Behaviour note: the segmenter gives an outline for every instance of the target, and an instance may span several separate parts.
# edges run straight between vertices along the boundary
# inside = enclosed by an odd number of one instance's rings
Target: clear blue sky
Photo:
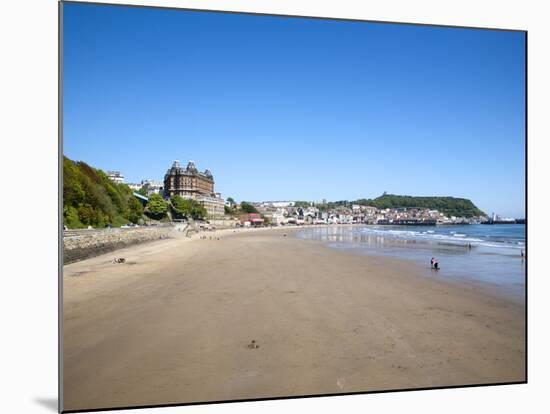
[[[120,170],[131,183],[147,178],[162,179],[174,159],[195,161],[199,169],[209,168],[214,173],[216,191],[239,200],[338,200],[376,197],[384,192],[413,195],[446,195],[469,198],[484,211],[523,218],[525,188],[524,33],[368,23],[107,6],[64,4],[64,153],[71,159],[82,160],[98,168]]]

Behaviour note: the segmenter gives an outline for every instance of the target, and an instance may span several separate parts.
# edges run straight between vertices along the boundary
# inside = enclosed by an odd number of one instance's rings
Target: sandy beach
[[[525,381],[525,306],[473,283],[442,280],[429,270],[409,261],[358,255],[328,248],[320,243],[282,235],[289,229],[205,232],[207,239],[178,237],[137,246],[65,266],[63,279],[64,309],[64,410],[69,410],[289,396],[520,381]],[[125,264],[113,264],[113,257],[126,257]]]

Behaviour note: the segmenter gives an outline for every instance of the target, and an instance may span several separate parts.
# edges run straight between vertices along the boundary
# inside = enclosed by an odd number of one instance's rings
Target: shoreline
[[[474,285],[437,279],[407,261],[342,252],[315,242],[280,235],[300,231],[296,228],[231,229],[202,232],[216,239],[202,240],[200,232],[189,238],[173,238],[120,250],[127,258],[126,264],[112,264],[112,253],[64,266],[64,343],[65,409],[112,407],[315,394],[525,381],[525,306],[491,294]],[[247,348],[253,339],[260,348]]]
[[[382,225],[376,224],[350,223],[344,224],[327,224],[313,225],[309,224],[299,225],[294,225],[267,227],[228,228],[209,230],[200,230],[187,238],[192,239],[196,238],[198,234],[206,234],[210,235],[215,234],[217,237],[231,233],[239,233],[253,231],[278,231],[295,232],[299,230],[347,228],[356,228],[360,227],[369,228],[416,227],[413,225],[398,225],[386,224]],[[126,243],[121,243],[119,247],[110,248],[99,254],[94,254],[88,255],[83,258],[65,262],[64,265],[66,265],[94,257],[112,253],[134,246],[157,242],[153,237],[149,240]],[[167,239],[178,239],[182,237],[174,227],[168,234]],[[453,227],[458,226],[455,224],[439,224],[426,227]],[[461,246],[460,240],[457,239],[448,245]],[[526,246],[517,246],[516,250],[525,250]],[[468,246],[468,241],[464,241],[464,245]],[[446,243],[442,241],[438,243],[443,245]],[[146,226],[141,228],[148,229]]]
[[[491,244],[479,243],[470,248],[460,239],[447,239],[411,238],[384,233],[365,233],[361,231],[338,231],[330,233],[317,232],[313,228],[300,233],[299,239],[311,242],[316,242],[328,249],[381,259],[390,259],[387,263],[390,267],[394,261],[406,263],[421,269],[426,276],[453,283],[465,285],[474,285],[488,293],[502,296],[520,303],[525,303],[525,260],[519,253],[525,246],[496,246]],[[428,264],[430,256],[438,258],[443,266],[435,273]],[[367,226],[360,226],[367,230],[372,230]],[[495,262],[495,257],[499,257],[500,262]]]

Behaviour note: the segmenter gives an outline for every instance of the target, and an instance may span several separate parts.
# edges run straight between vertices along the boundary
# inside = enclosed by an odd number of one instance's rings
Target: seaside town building
[[[193,198],[200,195],[214,194],[214,180],[211,172],[207,169],[203,172],[199,172],[193,161],[189,161],[186,168],[182,168],[179,161],[177,159],[165,175],[164,180],[165,195],[169,197],[176,195]]]
[[[146,179],[141,181],[141,188],[144,188],[148,196],[152,195],[153,194],[163,194],[164,188],[163,183],[159,181]]]
[[[119,172],[121,171],[107,171],[107,177],[112,181],[118,184],[124,183],[124,176]]]
[[[264,223],[264,219],[261,218],[260,214],[254,213],[242,213],[244,214],[240,214],[238,218],[241,224],[242,225],[246,227],[255,227],[262,226]]]
[[[486,217],[448,217],[440,211],[423,208],[389,208],[381,209],[371,206],[367,206],[360,204],[351,203],[327,207],[325,203],[315,203],[309,206],[298,206],[286,202],[284,208],[274,202],[267,201],[252,203],[265,218],[273,225],[300,224],[359,224],[382,225],[425,225],[448,224],[479,224],[487,221]]]
[[[127,183],[127,185],[130,189],[134,191],[138,191],[142,186],[141,184],[131,183]]]
[[[224,201],[221,197],[221,193],[215,193],[211,196],[207,195],[201,195],[194,198],[205,207],[209,217],[214,218],[219,218],[223,217],[225,213],[224,206],[225,205]]]
[[[194,199],[202,204],[205,208],[209,217],[220,217],[224,215],[224,201],[219,193],[214,192],[214,179],[212,173],[207,169],[203,172],[199,172],[193,161],[189,161],[186,168],[181,167],[180,163],[177,159],[173,163],[171,168],[167,170],[164,179],[164,196],[168,198],[177,195],[186,198]]]
[[[145,191],[147,196],[154,194],[163,194],[164,190],[163,183],[159,181],[147,179],[142,181],[139,183],[127,183],[128,187],[134,191],[138,191],[143,188]]]

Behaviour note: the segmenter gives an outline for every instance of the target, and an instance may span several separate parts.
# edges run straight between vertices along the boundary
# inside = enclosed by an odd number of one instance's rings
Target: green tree
[[[372,200],[356,200],[357,204],[369,205],[380,209],[391,208],[422,208],[436,210],[448,216],[466,217],[481,216],[487,215],[475,206],[470,200],[462,198],[429,196],[427,197],[385,194]]]
[[[240,205],[241,210],[246,213],[258,213],[258,210],[251,204],[247,202],[243,201]]]
[[[194,219],[205,219],[207,216],[207,211],[206,209],[201,203],[195,202],[196,203],[193,208],[192,215]]]
[[[68,227],[83,227],[87,225],[104,226],[106,222],[118,225],[128,223],[128,202],[132,192],[127,185],[113,183],[103,171],[96,169],[81,161],[75,162],[64,156],[63,163],[63,200],[64,222]]]
[[[84,201],[85,193],[79,176],[80,172],[78,166],[72,161],[65,157],[63,161],[63,196],[64,206],[69,206],[78,207],[78,205]]]
[[[95,210],[95,217],[93,221],[93,224],[97,227],[105,227],[105,226],[109,221],[109,216],[105,214],[101,211],[99,210]]]
[[[128,218],[132,223],[137,224],[142,217],[144,210],[142,205],[140,201],[134,196],[129,196],[131,197],[128,202]]]
[[[206,218],[207,212],[203,205],[197,201],[192,199],[186,199],[176,195],[171,197],[170,202],[171,200],[172,209],[177,216],[181,218],[186,218],[201,219]]]
[[[157,194],[152,194],[149,198],[145,211],[154,219],[159,219],[163,218],[166,214],[167,210],[167,204],[164,200],[161,195]]]
[[[137,189],[137,193],[141,194],[142,196],[147,197],[147,191],[145,187],[146,186],[142,186],[138,191]]]
[[[71,229],[78,228],[82,228],[83,224],[81,223],[79,218],[78,211],[75,207],[68,205],[70,206],[64,206],[63,212],[64,224],[66,226]]]
[[[91,225],[96,223],[97,216],[96,212],[93,207],[89,204],[82,204],[78,209],[78,217],[81,223],[85,224],[86,225]]]
[[[173,195],[170,199],[172,210],[174,215],[178,218],[186,218],[191,216],[192,207],[189,199],[185,199],[178,195]]]
[[[227,215],[235,215],[237,212],[237,204],[233,198],[228,196],[227,201],[230,204],[224,206],[224,213]]]

